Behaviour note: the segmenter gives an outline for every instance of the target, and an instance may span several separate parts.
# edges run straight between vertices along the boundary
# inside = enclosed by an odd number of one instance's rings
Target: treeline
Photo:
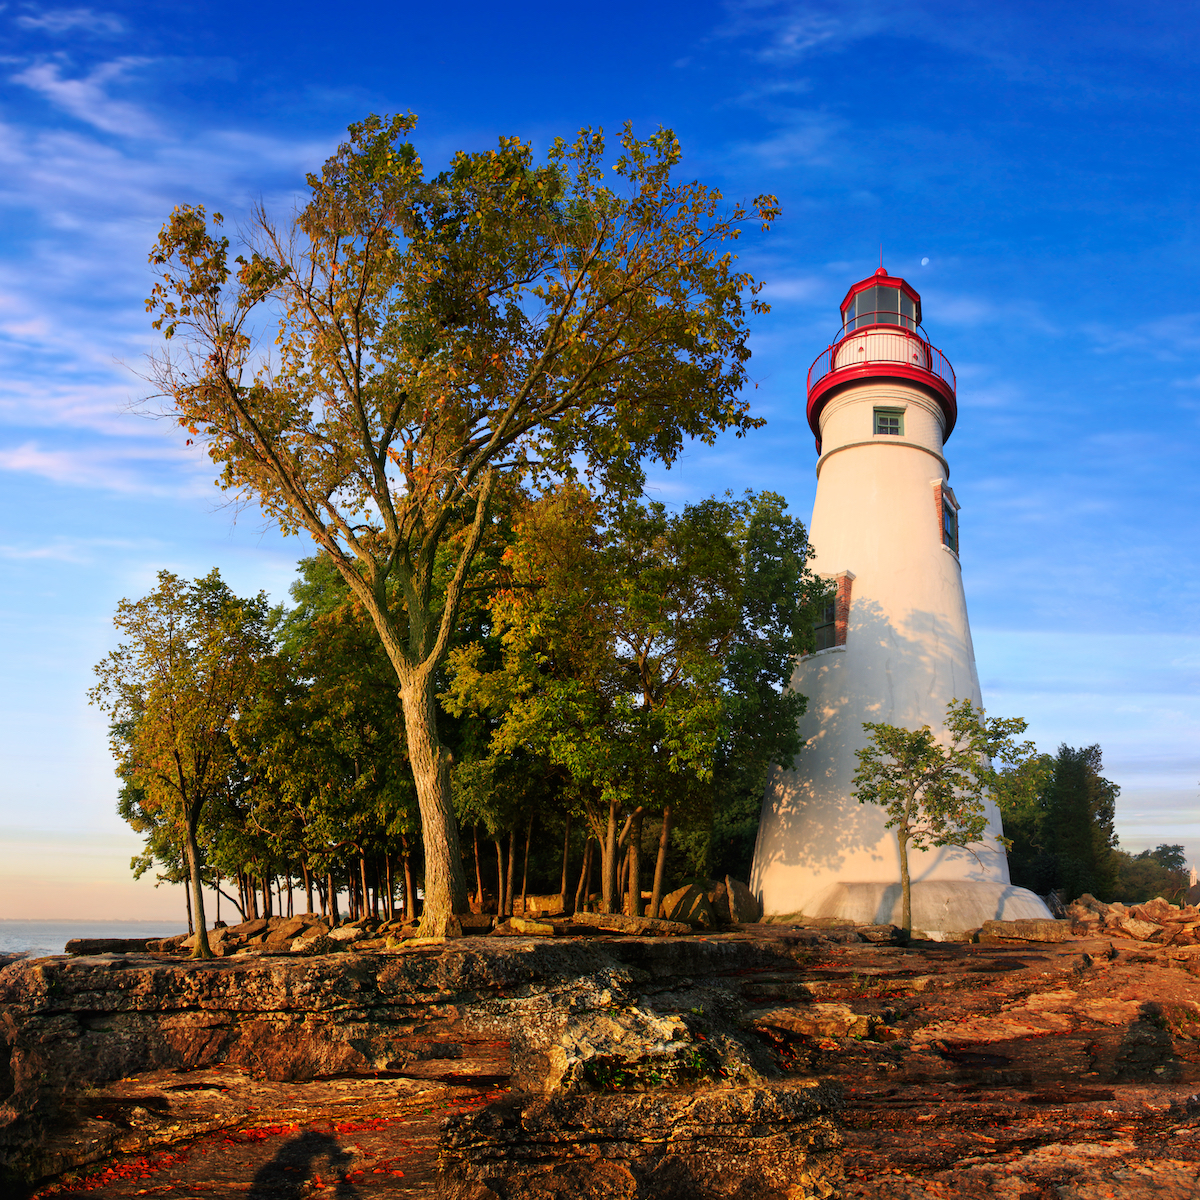
[[[1044,755],[1023,768],[1039,777],[1037,788],[1003,788],[999,797],[1006,835],[1014,842],[1008,856],[1011,881],[1044,896],[1057,892],[1067,902],[1087,892],[1106,902],[1143,902],[1158,895],[1178,903],[1189,888],[1183,846],[1164,844],[1136,855],[1120,849],[1114,825],[1118,786],[1102,776],[1102,754],[1099,745],[1077,748],[1062,745],[1055,756]]]
[[[805,530],[774,493],[708,499],[674,514],[654,502],[605,506],[581,486],[564,485],[539,498],[519,497],[497,506],[478,554],[437,684],[436,724],[474,910],[511,915],[527,893],[558,893],[567,911],[595,893],[603,910],[656,913],[664,892],[688,879],[748,874],[766,775],[773,763],[788,765],[799,749],[797,722],[805,701],[786,689],[795,655],[806,650],[824,587],[809,571]],[[180,882],[189,877],[189,824],[199,875],[245,917],[293,911],[298,903],[336,918],[342,892],[351,916],[414,917],[424,876],[423,833],[397,677],[373,622],[328,558],[303,559],[288,607],[234,597],[216,572],[191,583],[163,573],[157,591],[117,613],[125,642],[100,664],[93,698],[114,712],[112,743],[122,781],[119,811],[147,840],[133,870]]]

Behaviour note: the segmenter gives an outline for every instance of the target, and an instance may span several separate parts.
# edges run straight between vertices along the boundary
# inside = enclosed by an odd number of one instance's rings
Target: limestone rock
[[[726,875],[725,881],[731,920],[735,924],[757,923],[762,917],[761,904],[745,884]]]
[[[755,1015],[754,1024],[783,1029],[788,1032],[822,1038],[868,1037],[874,1026],[879,1023],[878,1019],[868,1015],[855,1013],[848,1005],[835,1003],[814,1003],[802,1009],[789,1008],[773,1010]]]
[[[856,926],[854,932],[865,941],[877,944],[901,944],[907,940],[901,928],[890,924],[880,925]],[[964,942],[971,939],[963,937]],[[951,940],[949,937],[943,940]]]
[[[1125,916],[1115,921],[1111,921],[1106,924],[1106,932],[1119,937],[1125,937],[1140,941],[1150,941],[1153,936],[1161,931],[1161,926],[1129,916]]]
[[[148,950],[150,942],[156,939],[92,939],[80,938],[66,941],[65,952],[69,955],[81,956],[108,953],[119,953],[123,954],[144,952]]]
[[[619,914],[608,914],[583,912],[576,914],[573,919],[576,924],[590,926],[604,931],[627,935],[646,936],[677,936],[692,933],[692,926],[688,923],[670,920],[645,917],[637,918]]]
[[[267,943],[275,943],[290,942],[303,933],[306,928],[306,921],[301,917],[293,917],[270,929],[268,933]]]
[[[333,940],[339,942],[351,943],[363,940],[366,935],[362,928],[354,925],[341,925],[331,930],[328,936]]]
[[[683,922],[696,927],[707,929],[714,928],[717,923],[716,916],[704,891],[694,883],[675,890],[665,897],[662,906],[662,912],[665,919],[678,922]]]
[[[1060,942],[1068,940],[1071,935],[1071,923],[1066,920],[1050,920],[1029,918],[1010,921],[987,920],[981,928],[980,938],[991,937],[1036,942]]]
[[[818,1198],[839,1194],[841,1137],[831,1118],[842,1103],[837,1089],[820,1083],[782,1088],[751,1087],[699,1092],[653,1092],[618,1095],[559,1095],[536,1099],[514,1096],[503,1104],[451,1118],[444,1134],[438,1195],[450,1200],[486,1200],[500,1196],[525,1198],[563,1196],[680,1200],[707,1197]]]
[[[727,884],[723,881],[716,884],[714,888],[706,894],[710,906],[718,923],[723,924],[728,924],[732,922],[730,899]]]
[[[552,937],[556,934],[555,926],[546,921],[537,921],[530,918],[520,917],[512,917],[508,923],[517,933],[525,936]]]

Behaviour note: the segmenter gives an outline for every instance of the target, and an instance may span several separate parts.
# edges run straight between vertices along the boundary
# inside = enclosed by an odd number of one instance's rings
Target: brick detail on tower
[[[846,645],[851,602],[852,583],[855,577],[853,573],[847,571],[838,573],[835,577],[836,583],[835,610],[835,645],[842,646]]]

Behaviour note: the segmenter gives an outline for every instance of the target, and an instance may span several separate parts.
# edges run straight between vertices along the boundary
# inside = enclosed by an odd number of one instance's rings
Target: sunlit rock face
[[[982,706],[958,553],[958,501],[950,487],[944,443],[956,409],[948,363],[940,377],[925,368],[944,358],[904,325],[865,333],[849,329],[825,362],[833,368],[810,386],[810,419],[819,442],[818,485],[810,529],[816,571],[837,585],[837,609],[815,652],[797,663],[791,686],[809,699],[799,727],[806,744],[791,770],[777,770],[766,791],[751,883],[768,916],[795,914],[884,922],[898,917],[899,851],[881,808],[859,804],[852,795],[857,751],[868,743],[864,721],[944,731],[945,706],[954,699]],[[917,928],[972,929],[980,920],[1050,915],[1040,899],[1010,885],[999,811],[991,804],[985,838],[973,847],[909,852]],[[934,883],[977,884],[984,888],[972,901],[959,886],[959,904],[946,904],[942,891],[926,905],[921,895]]]

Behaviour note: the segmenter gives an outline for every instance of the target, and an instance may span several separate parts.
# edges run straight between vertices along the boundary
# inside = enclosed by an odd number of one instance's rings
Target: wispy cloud
[[[34,475],[57,484],[127,494],[171,497],[212,495],[211,471],[205,471],[206,463],[198,456],[184,450],[158,445],[140,447],[124,445],[111,449],[95,446],[84,449],[45,449],[33,440],[13,448],[0,450],[0,470]],[[147,463],[162,464],[174,459],[178,474],[168,483],[152,477],[144,470]]]
[[[108,94],[108,87],[126,77],[134,68],[145,65],[152,60],[135,57],[122,57],[96,66],[90,73],[79,78],[64,78],[61,63],[45,62],[33,65],[11,77],[11,81],[29,88],[42,96],[62,111],[105,132],[130,137],[161,137],[160,125],[142,109],[127,101],[115,99]]]
[[[17,16],[14,23],[19,27],[28,30],[38,30],[51,34],[81,32],[102,35],[115,35],[124,31],[124,23],[114,14],[97,12],[91,8],[77,7],[68,9],[56,9],[27,12]]]
[[[760,61],[784,63],[802,59],[817,51],[848,43],[879,31],[897,18],[888,9],[865,1],[852,6],[833,4],[779,2],[775,0],[745,0],[730,6],[730,17],[715,32],[716,39],[747,40],[752,47],[751,54]]]
[[[158,547],[162,544],[156,540],[142,540],[111,538],[98,538],[76,539],[59,537],[42,544],[0,544],[0,558],[16,561],[54,561],[81,564],[95,562],[97,551],[132,551]]]

